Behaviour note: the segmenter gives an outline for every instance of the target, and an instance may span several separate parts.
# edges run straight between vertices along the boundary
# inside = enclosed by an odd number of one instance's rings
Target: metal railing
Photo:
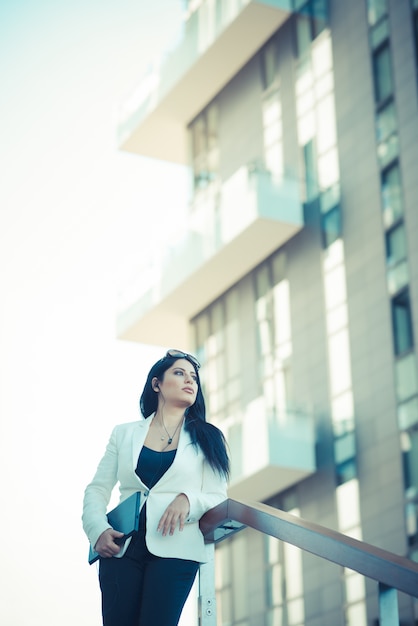
[[[214,547],[216,543],[247,527],[255,529],[343,567],[353,570],[378,583],[379,610],[379,626],[399,626],[398,590],[418,599],[418,563],[332,530],[261,503],[247,503],[228,499],[202,516],[200,526],[206,541],[212,548],[212,558],[206,563],[200,566],[199,577],[199,626],[216,626],[215,574],[214,569]]]

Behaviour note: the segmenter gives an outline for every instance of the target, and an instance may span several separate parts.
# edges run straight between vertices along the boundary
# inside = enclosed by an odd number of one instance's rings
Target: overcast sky
[[[0,138],[0,464],[2,480],[2,543],[0,623],[5,626],[100,626],[100,601],[96,571],[87,564],[87,541],[81,529],[81,509],[84,487],[91,478],[114,424],[138,418],[138,401],[146,373],[164,349],[119,341],[114,333],[119,288],[184,215],[186,178],[182,169],[120,152],[116,144],[116,113],[118,105],[130,95],[163,41],[173,41],[179,29],[182,1],[169,0],[0,0]]]

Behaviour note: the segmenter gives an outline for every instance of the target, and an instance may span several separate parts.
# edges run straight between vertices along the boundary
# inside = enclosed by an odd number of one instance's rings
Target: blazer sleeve
[[[226,478],[213,469],[206,460],[203,463],[202,480],[201,491],[190,491],[186,489],[183,493],[185,493],[189,500],[190,506],[189,516],[186,520],[186,523],[198,522],[203,515],[209,510],[224,501],[227,497],[227,483]]]
[[[111,527],[107,520],[106,511],[113,489],[117,482],[118,458],[116,436],[116,426],[112,432],[105,453],[100,462],[92,480],[85,489],[83,504],[83,512],[82,516],[83,528],[93,548],[101,534],[107,529]]]

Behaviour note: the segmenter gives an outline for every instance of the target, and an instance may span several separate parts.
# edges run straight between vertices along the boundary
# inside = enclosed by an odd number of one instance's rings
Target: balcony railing
[[[291,0],[238,0],[220,3],[203,0],[184,25],[182,37],[177,46],[164,57],[141,83],[121,109],[118,133],[119,142],[122,149],[154,158],[188,164],[187,126],[256,53],[292,14]]]
[[[244,528],[249,527],[295,546],[305,551],[343,567],[353,570],[378,583],[379,611],[379,626],[399,626],[398,591],[418,599],[418,564],[408,559],[279,510],[260,503],[248,504],[234,500],[228,499],[204,515],[199,524],[207,543],[212,546]],[[214,549],[211,560],[200,566],[199,579],[199,626],[216,626],[216,612],[214,558]]]
[[[303,212],[299,197],[299,187],[297,179],[285,179],[279,182],[274,181],[269,172],[253,165],[240,167],[232,176],[212,193],[213,186],[209,186],[206,193],[197,195],[190,215],[187,229],[172,248],[164,250],[157,268],[148,275],[155,277],[151,285],[143,286],[142,296],[129,309],[121,313],[118,319],[118,334],[120,338],[160,345],[170,345],[173,335],[181,345],[187,345],[189,340],[187,328],[190,319],[218,297],[303,228]]]

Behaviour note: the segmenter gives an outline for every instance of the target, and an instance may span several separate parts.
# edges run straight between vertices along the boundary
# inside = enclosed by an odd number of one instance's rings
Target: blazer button
[[[147,490],[145,493],[144,491],[144,497],[147,497],[149,493]]]

